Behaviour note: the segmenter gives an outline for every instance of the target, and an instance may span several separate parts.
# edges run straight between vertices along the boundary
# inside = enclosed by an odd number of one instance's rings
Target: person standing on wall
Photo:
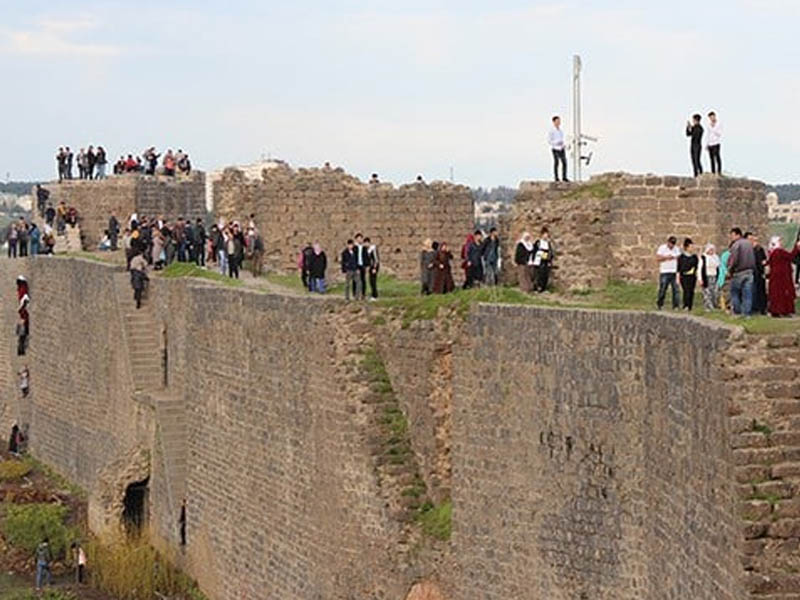
[[[501,253],[499,236],[496,227],[492,227],[488,237],[484,243],[484,252],[483,250],[485,283],[489,286],[494,286],[498,285],[500,268],[501,268]]]
[[[358,299],[359,295],[358,291],[359,283],[359,269],[356,250],[353,239],[348,239],[346,247],[342,252],[340,261],[342,273],[345,275],[345,297],[346,301],[350,301],[351,289],[354,299]]]
[[[700,270],[704,309],[707,311],[712,311],[719,307],[719,289],[717,284],[717,280],[720,268],[720,258],[716,253],[716,249],[714,245],[710,243],[706,245],[704,253],[701,256]]]
[[[695,177],[703,173],[701,158],[702,148],[702,143],[704,130],[701,124],[701,114],[694,114],[691,121],[687,121],[686,132],[686,136],[691,138],[690,147],[690,154],[694,175]]]
[[[751,232],[746,232],[744,237],[752,244],[755,260],[755,265],[753,277],[752,313],[756,313],[766,315],[767,309],[766,265],[767,261],[767,254],[764,248],[760,245],[758,236]]]
[[[559,182],[558,169],[559,163],[561,163],[562,181],[568,182],[567,173],[567,165],[564,133],[560,128],[561,120],[559,116],[552,116],[553,128],[549,131],[548,139],[551,149],[554,161],[554,181]]]
[[[518,275],[517,275],[519,286],[521,291],[527,293],[531,292],[533,285],[533,267],[534,245],[531,234],[526,231],[521,236],[515,248],[515,263],[517,267]]]
[[[708,112],[709,124],[706,136],[706,146],[708,150],[711,167],[711,172],[722,176],[721,157],[720,149],[722,136],[722,128],[719,123],[715,111]]]
[[[697,273],[699,261],[698,257],[693,251],[693,243],[691,239],[687,237],[683,243],[683,250],[677,261],[677,271],[682,292],[683,300],[683,308],[690,312],[693,307],[693,302],[697,278]]]
[[[370,300],[373,301],[377,300],[378,296],[377,280],[380,267],[380,259],[378,250],[376,245],[371,243],[370,237],[366,237],[364,240],[364,244],[367,248],[367,266],[369,274],[370,296]]]
[[[541,237],[535,242],[533,250],[533,291],[546,292],[550,273],[555,254],[553,243],[549,236],[549,230],[546,226],[541,228]]]
[[[356,299],[365,299],[366,282],[367,260],[366,249],[363,243],[363,237],[361,233],[355,234],[355,245],[354,250],[356,255],[357,273],[357,277],[353,284],[353,292]]]
[[[752,306],[755,260],[755,254],[751,243],[743,237],[741,229],[735,226],[730,232],[731,242],[730,252],[727,262],[727,268],[728,276],[731,280],[730,294],[733,314],[739,316],[750,317],[752,312]]]
[[[657,307],[660,311],[663,308],[667,287],[671,287],[672,295],[672,307],[674,311],[679,308],[679,299],[676,281],[677,267],[677,259],[681,252],[676,245],[676,240],[675,236],[670,236],[667,240],[666,244],[663,244],[657,249],[656,258],[659,263],[659,287],[657,301]]]

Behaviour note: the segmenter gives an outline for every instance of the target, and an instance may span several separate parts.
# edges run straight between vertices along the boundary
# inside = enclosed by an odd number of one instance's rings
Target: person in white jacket
[[[715,111],[708,112],[709,124],[706,133],[706,146],[708,151],[711,164],[711,173],[722,174],[720,147],[721,146],[722,128],[718,120]]]

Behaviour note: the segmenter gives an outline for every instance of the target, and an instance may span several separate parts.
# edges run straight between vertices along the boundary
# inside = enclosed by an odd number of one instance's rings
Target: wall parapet
[[[508,279],[515,280],[513,269],[513,251],[520,234],[527,229],[536,238],[541,227],[547,225],[556,244],[557,260],[554,278],[557,284],[566,288],[602,287],[610,280],[644,281],[655,280],[658,270],[654,258],[657,247],[670,235],[692,238],[699,247],[711,241],[719,249],[727,246],[729,229],[734,226],[765,233],[767,222],[766,186],[761,182],[740,178],[719,177],[709,174],[696,178],[654,175],[634,175],[626,173],[609,173],[595,176],[583,184],[536,182],[522,182],[510,215],[501,221],[501,230],[507,242],[504,247],[504,265]]]

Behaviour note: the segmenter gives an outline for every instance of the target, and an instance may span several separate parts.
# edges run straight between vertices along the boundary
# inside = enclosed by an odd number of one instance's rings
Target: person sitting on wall
[[[98,251],[111,251],[111,241],[108,234],[108,230],[104,230],[103,238],[101,240],[98,245]]]
[[[191,171],[191,163],[188,154],[184,154],[177,162],[177,168],[180,173],[184,175],[189,175]]]
[[[130,153],[124,163],[124,172],[129,173],[135,172],[137,169],[137,162]]]

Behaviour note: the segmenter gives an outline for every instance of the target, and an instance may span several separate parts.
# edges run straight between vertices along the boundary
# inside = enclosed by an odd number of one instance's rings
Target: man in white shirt
[[[660,311],[663,307],[667,287],[671,285],[672,291],[672,306],[675,311],[679,306],[679,296],[677,288],[676,276],[677,272],[677,259],[681,252],[676,245],[676,240],[675,236],[670,236],[665,244],[660,245],[656,254],[656,258],[659,263],[659,269],[660,273],[657,306]]]
[[[722,135],[722,129],[720,124],[714,111],[708,112],[709,124],[706,136],[706,146],[708,150],[711,163],[711,167],[712,173],[722,174],[721,164],[720,147]]]
[[[560,127],[561,121],[559,116],[552,117],[553,127],[549,132],[548,139],[554,159],[554,173],[555,181],[559,182],[558,167],[560,161],[562,168],[562,180],[568,183],[567,174],[567,166],[565,148],[564,134]]]

